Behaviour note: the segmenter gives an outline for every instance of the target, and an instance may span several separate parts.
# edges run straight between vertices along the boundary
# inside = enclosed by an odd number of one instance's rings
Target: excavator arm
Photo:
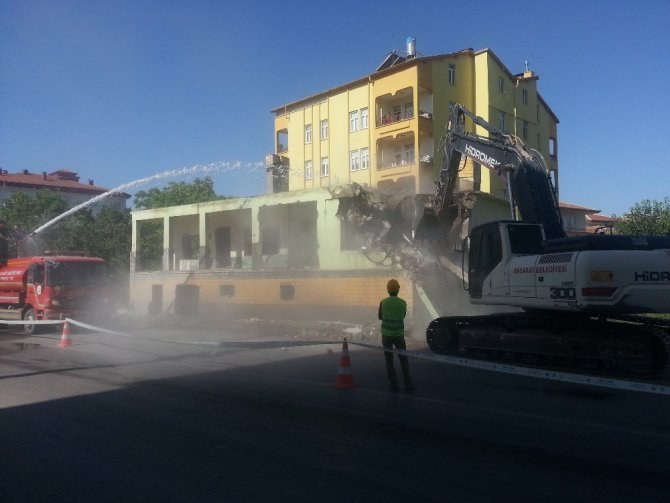
[[[447,216],[448,212],[457,205],[455,191],[463,156],[506,177],[511,215],[514,221],[519,217],[524,221],[543,224],[546,239],[565,237],[556,193],[541,155],[536,151],[526,146],[518,137],[500,131],[459,104],[454,104],[451,108],[450,120],[441,147],[444,151],[444,162],[436,186],[432,210],[437,220],[450,225],[453,219]],[[465,131],[465,120],[466,116],[489,132],[490,136],[486,137]]]

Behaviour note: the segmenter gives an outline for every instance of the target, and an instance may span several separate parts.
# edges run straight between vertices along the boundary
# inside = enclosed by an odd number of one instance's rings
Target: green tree
[[[29,231],[34,229],[44,224],[55,217],[66,211],[69,207],[65,199],[56,192],[47,190],[38,190],[33,195],[21,192],[14,192],[4,203],[0,210],[0,214],[10,227],[14,225],[19,225]]]
[[[214,190],[214,184],[210,176],[203,179],[195,178],[191,183],[181,182],[171,182],[164,189],[153,188],[146,191],[140,191],[136,193],[134,203],[135,209],[150,209],[212,201],[227,198],[216,194]],[[138,229],[139,233],[139,267],[144,270],[160,269],[163,255],[163,227],[162,222],[142,221]]]
[[[138,191],[135,196],[135,200],[134,205],[136,209],[146,209],[159,208],[203,202],[211,201],[219,199],[225,199],[225,196],[218,196],[214,190],[214,183],[210,177],[205,177],[204,179],[196,178],[191,183],[181,182],[170,182],[164,189],[154,188],[144,191]]]
[[[665,197],[664,201],[650,200],[647,199],[637,203],[627,212],[615,222],[615,231],[620,234],[631,235],[670,235],[670,197]]]
[[[131,236],[132,232],[130,210],[125,209],[121,211],[110,207],[104,207],[95,215],[87,208],[81,210],[56,224],[58,228],[57,236],[54,241],[54,248],[61,250],[69,250],[84,251],[87,255],[101,257],[117,272],[127,274],[129,269],[129,258],[131,246]]]
[[[69,209],[67,202],[56,192],[45,190],[40,190],[32,194],[18,192],[14,193],[5,201],[0,209],[0,218],[4,219],[11,230],[15,225],[29,232],[46,223]],[[43,249],[53,249],[53,241],[57,238],[58,230],[57,224],[42,231],[36,241],[39,248]],[[16,243],[12,243],[10,247],[10,256],[16,256]]]
[[[163,226],[162,222],[148,221],[139,221],[137,231],[139,234],[139,246],[138,265],[141,270],[160,270],[162,265],[163,249]]]
[[[34,238],[38,248],[43,251],[53,250],[64,251],[81,251],[90,256],[97,256],[103,258],[117,271],[128,272],[131,237],[131,220],[129,210],[120,211],[107,207],[94,216],[87,207],[43,230]],[[11,229],[15,224],[29,232],[46,223],[69,209],[67,202],[55,191],[40,190],[33,194],[15,193],[8,198],[0,210],[0,218],[4,218]],[[15,242],[11,244],[10,257],[16,254]]]

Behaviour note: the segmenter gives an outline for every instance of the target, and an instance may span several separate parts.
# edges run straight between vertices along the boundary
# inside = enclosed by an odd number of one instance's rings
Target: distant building
[[[592,214],[586,214],[586,225],[587,233],[600,234],[613,234],[616,223],[619,219],[608,215]]]
[[[77,173],[64,169],[57,170],[52,172],[32,173],[27,170],[15,173],[10,173],[4,169],[0,169],[0,203],[10,198],[13,193],[21,192],[32,195],[39,190],[47,190],[56,192],[65,199],[69,206],[73,207],[110,190],[94,185],[94,181],[89,179],[87,183],[80,183],[80,178]],[[105,198],[89,207],[95,214],[104,207],[112,207],[119,210],[126,209],[126,200],[131,196],[122,192]]]
[[[560,206],[564,229],[569,236],[575,236],[587,234],[603,233],[612,234],[616,219],[610,216],[600,215],[600,210],[590,208],[561,201]]]

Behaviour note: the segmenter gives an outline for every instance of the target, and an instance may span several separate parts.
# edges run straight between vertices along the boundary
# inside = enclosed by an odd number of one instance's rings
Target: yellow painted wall
[[[387,180],[397,181],[401,177],[413,177],[417,179],[419,175],[419,168],[418,159],[419,155],[418,130],[418,91],[419,71],[417,66],[411,66],[403,70],[391,73],[373,81],[370,90],[371,123],[372,127],[370,154],[372,172],[371,183],[376,186],[380,181]],[[382,138],[397,137],[398,134],[404,134],[413,135],[413,139],[416,163],[412,165],[382,170],[377,169],[379,161],[377,149],[378,141]],[[395,96],[398,91],[407,88],[412,88],[414,108],[414,119],[402,121],[386,128],[376,128],[376,123],[380,118],[377,112],[377,99],[386,95]],[[417,183],[412,187],[416,190]]]
[[[369,114],[369,127],[351,134],[349,124],[349,112],[366,108],[371,115],[368,85],[364,84],[354,87],[345,89],[317,102],[275,117],[275,132],[283,128],[288,130],[289,151],[285,154],[290,160],[291,169],[289,183],[289,191],[321,187],[329,187],[353,183],[370,184],[370,169],[352,173],[349,168],[350,151],[354,149],[370,148],[370,139],[372,118]],[[320,177],[321,157],[329,157],[329,176]],[[312,161],[313,178],[305,181],[305,161]],[[321,122],[324,118],[328,120],[328,138],[321,140]],[[305,127],[309,123],[312,127],[312,140],[310,144],[305,144]]]
[[[490,77],[490,70],[489,57],[488,53],[475,54],[475,72],[476,76],[475,83],[475,106],[471,110],[477,115],[491,123],[490,94],[490,87],[489,83]],[[481,168],[481,190],[484,192],[491,192],[491,173],[487,168]],[[486,136],[489,133],[483,128],[478,126],[474,129],[477,134]]]
[[[198,286],[201,311],[205,309],[216,310],[217,305],[223,309],[227,306],[256,306],[260,312],[264,306],[271,306],[301,309],[306,316],[311,311],[325,312],[324,307],[342,308],[351,307],[368,309],[370,313],[370,324],[377,320],[377,308],[381,299],[387,296],[386,283],[390,277],[395,277],[401,285],[400,296],[408,302],[408,313],[411,313],[414,301],[411,281],[399,273],[391,274],[383,275],[377,274],[354,276],[326,276],[305,278],[289,277],[284,278],[242,277],[229,277],[209,278],[201,274],[189,277],[188,274],[164,274],[159,278],[153,274],[136,274],[131,277],[131,286],[135,308],[139,312],[146,312],[152,296],[152,285],[159,284],[163,286],[163,305],[165,309],[174,303],[176,286],[185,283]],[[281,298],[280,291],[281,285],[290,285],[294,287],[295,298],[286,300]],[[234,296],[230,297],[220,295],[221,285],[232,285],[234,289]]]
[[[359,111],[359,130],[355,132],[348,132],[348,143],[347,164],[346,168],[349,172],[351,182],[357,183],[361,185],[370,185],[371,181],[371,167],[354,172],[351,172],[349,167],[350,151],[368,148],[371,152],[371,133],[373,130],[374,106],[370,106],[370,86],[366,84],[355,89],[348,90],[348,108],[346,112],[347,126],[346,130],[349,131],[349,113],[355,111]],[[368,108],[368,127],[365,129],[361,129],[360,109]]]
[[[438,150],[441,139],[444,135],[450,116],[450,106],[454,103],[461,103],[471,110],[475,109],[477,99],[476,95],[475,80],[476,65],[471,55],[458,55],[432,62],[433,87],[434,91],[433,101],[434,105],[433,114],[434,160],[434,177],[438,177],[444,158],[444,153]],[[455,65],[456,70],[455,85],[450,85],[448,79],[450,63]],[[469,160],[464,170],[460,173],[460,177],[472,177],[472,164]]]
[[[315,180],[318,180],[317,184],[322,187],[326,187],[330,186],[332,176],[333,164],[332,154],[330,146],[331,142],[330,135],[330,108],[328,100],[318,104],[318,119],[315,123],[317,129],[314,141],[318,143],[318,149],[319,153],[315,170]],[[329,157],[329,175],[325,177],[321,177],[320,171],[321,157]],[[321,121],[328,120],[329,122],[329,130],[328,137],[324,139],[321,138]]]

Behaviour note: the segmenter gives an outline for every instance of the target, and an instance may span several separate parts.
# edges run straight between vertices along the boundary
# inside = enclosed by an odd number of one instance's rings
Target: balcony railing
[[[412,113],[401,115],[385,115],[381,120],[377,120],[376,127],[382,127],[393,124],[412,119],[414,118],[414,114]]]
[[[410,158],[412,159],[406,160],[393,161],[378,163],[377,170],[390,169],[400,167],[409,166],[413,165],[415,162],[414,158]]]

